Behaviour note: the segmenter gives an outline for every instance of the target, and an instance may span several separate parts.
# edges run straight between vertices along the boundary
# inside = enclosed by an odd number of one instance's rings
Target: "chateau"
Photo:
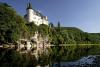
[[[28,23],[34,22],[38,27],[40,24],[44,24],[48,25],[48,20],[47,16],[45,16],[38,11],[32,8],[32,7],[31,3],[28,3],[27,6],[26,10],[27,14],[26,13],[24,17],[25,19]]]

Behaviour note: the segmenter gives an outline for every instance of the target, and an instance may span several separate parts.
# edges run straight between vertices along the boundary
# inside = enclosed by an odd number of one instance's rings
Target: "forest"
[[[57,26],[54,26],[53,23],[50,23],[47,27],[47,25],[42,24],[39,26],[37,26],[33,23],[27,23],[23,17],[17,14],[17,12],[12,7],[5,3],[3,4],[2,2],[0,5],[0,41],[1,45],[3,43],[12,43],[16,42],[19,38],[29,38],[34,35],[35,31],[37,31],[43,36],[44,36],[48,35],[51,43],[54,44],[58,44],[56,43],[63,44],[96,44],[100,43],[100,33],[88,33],[81,30],[75,27],[63,27],[59,24],[62,22],[58,22]]]

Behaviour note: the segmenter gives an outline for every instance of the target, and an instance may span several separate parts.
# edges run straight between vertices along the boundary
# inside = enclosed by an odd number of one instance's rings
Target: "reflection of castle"
[[[30,3],[28,3],[26,11],[27,11],[27,14],[23,17],[27,20],[26,21],[30,23],[31,22],[33,22],[37,25],[44,24],[48,25],[48,21],[47,16],[42,15],[40,12],[33,9]]]

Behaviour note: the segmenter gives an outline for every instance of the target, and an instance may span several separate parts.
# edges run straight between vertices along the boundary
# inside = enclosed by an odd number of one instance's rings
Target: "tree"
[[[34,36],[35,32],[38,31],[38,27],[33,23],[35,22],[30,22],[32,23],[27,23],[26,25],[28,29],[30,36],[29,34],[30,38],[32,36]]]
[[[44,24],[40,24],[42,25],[39,25],[38,30],[39,34],[44,37],[45,35],[46,37],[49,33],[48,34],[49,30],[48,31],[49,28],[50,27]]]
[[[60,23],[58,20],[57,31],[59,34],[61,32],[61,28]]]
[[[18,15],[14,9],[5,3],[0,3],[0,41],[1,45],[3,43],[12,43],[16,41],[23,36],[24,36],[25,33],[27,33],[27,28],[25,24],[25,20],[20,16]]]

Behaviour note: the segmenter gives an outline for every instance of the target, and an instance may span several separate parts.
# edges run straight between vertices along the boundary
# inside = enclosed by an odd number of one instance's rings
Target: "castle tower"
[[[33,11],[31,3],[29,2],[27,5],[26,12],[27,10],[27,20],[28,22],[32,22],[33,16]]]

